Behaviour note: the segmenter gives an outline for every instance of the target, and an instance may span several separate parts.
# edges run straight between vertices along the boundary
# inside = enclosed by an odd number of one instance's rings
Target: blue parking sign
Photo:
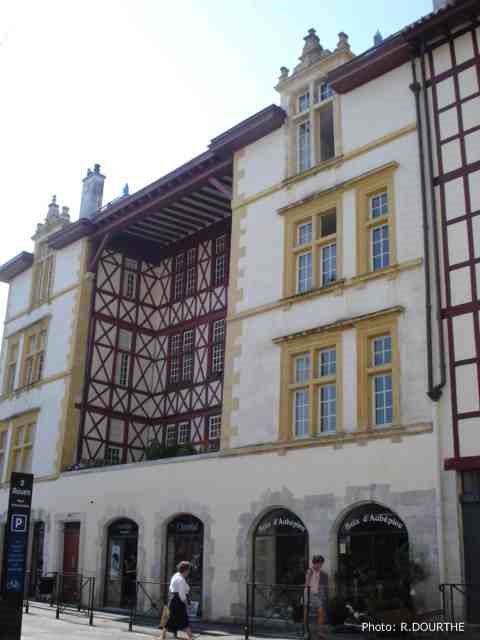
[[[27,530],[27,525],[28,519],[26,515],[20,514],[12,514],[11,521],[11,531],[14,533],[25,533]]]

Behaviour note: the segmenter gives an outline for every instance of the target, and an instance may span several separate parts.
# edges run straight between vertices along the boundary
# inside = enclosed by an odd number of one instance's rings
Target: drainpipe
[[[421,59],[422,77],[422,85],[418,83],[414,51],[411,56],[411,65],[413,82],[410,87],[415,97],[420,168],[422,203],[422,210],[424,237],[426,305],[427,364],[428,376],[428,389],[427,394],[434,403],[432,407],[432,420],[435,439],[435,514],[438,544],[438,556],[439,580],[441,584],[445,582],[445,545],[443,525],[444,518],[442,478],[442,445],[439,415],[440,405],[436,403],[441,398],[442,389],[446,382],[444,344],[441,320],[441,308],[439,272],[440,272],[438,242],[437,215],[433,179],[433,164],[430,125],[428,115],[428,99],[425,88],[424,44],[422,43]],[[429,228],[423,127],[420,99],[420,92],[423,86],[424,90],[424,105],[426,120],[432,211],[432,226],[437,289],[437,317],[439,337],[440,363],[440,381],[438,385],[434,386],[432,343],[432,318],[430,256]]]

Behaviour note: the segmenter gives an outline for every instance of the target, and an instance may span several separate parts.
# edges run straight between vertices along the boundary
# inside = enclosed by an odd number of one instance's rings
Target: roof
[[[31,267],[33,263],[34,254],[27,252],[21,252],[16,256],[0,266],[0,282],[8,283],[14,278]]]
[[[428,14],[387,38],[379,45],[371,48],[343,65],[333,70],[328,74],[329,82],[337,93],[346,93],[378,77],[407,62],[418,45],[423,40],[444,34],[446,25],[452,27],[467,20],[470,12],[471,15],[480,8],[479,0],[455,0],[446,6]]]
[[[161,223],[158,217],[152,217],[154,208],[158,214],[159,207],[169,207],[180,198],[192,198],[193,191],[197,192],[197,203],[189,202],[189,208],[197,206],[199,219],[215,216],[220,219],[231,212],[229,198],[223,195],[231,190],[231,176],[233,164],[233,153],[279,128],[283,123],[286,117],[284,110],[276,105],[271,105],[211,140],[208,150],[131,195],[117,200],[105,206],[90,218],[83,218],[52,235],[49,241],[50,246],[59,249],[82,237],[89,235],[98,235],[122,229],[139,221],[134,235],[150,239],[160,238],[160,234],[154,234],[153,228]],[[171,227],[163,219],[165,239],[173,238]],[[185,216],[186,205],[183,204],[178,217]],[[187,227],[191,227],[193,220],[188,219],[183,222]],[[152,220],[143,220],[148,215]],[[215,181],[215,191],[211,185]]]

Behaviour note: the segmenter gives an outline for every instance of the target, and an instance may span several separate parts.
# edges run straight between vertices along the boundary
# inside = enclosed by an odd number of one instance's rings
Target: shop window
[[[111,524],[108,531],[106,577],[104,606],[123,609],[130,609],[134,606],[136,599],[137,561],[138,537],[138,525],[130,519],[120,519]]]

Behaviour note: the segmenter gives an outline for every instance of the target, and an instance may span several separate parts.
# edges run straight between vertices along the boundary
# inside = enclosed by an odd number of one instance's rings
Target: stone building
[[[478,191],[479,3],[457,0],[384,40],[377,33],[373,49],[354,57],[346,33],[340,32],[335,50],[324,49],[314,29],[306,35],[300,61],[291,72],[283,66],[276,88],[281,100],[213,139],[206,152],[139,191],[102,206],[103,177],[97,164],[84,179],[79,219],[75,222],[52,200],[45,222],[36,229],[34,254],[22,252],[0,268],[0,279],[10,285],[1,365],[0,440],[0,511],[6,512],[9,472],[21,469],[35,474],[31,551],[32,591],[39,572],[56,571],[97,576],[96,605],[120,609],[131,605],[132,585],[124,570],[127,562],[134,563],[136,579],[165,583],[178,559],[193,559],[192,586],[202,617],[214,619],[244,616],[246,582],[301,584],[309,554],[324,555],[332,592],[408,600],[404,568],[412,562],[422,577],[414,593],[417,607],[438,608],[438,583],[464,581],[462,522],[458,515],[461,471],[477,469],[478,357],[475,240]],[[462,269],[469,270],[471,287],[467,292]],[[468,480],[479,489],[475,473]]]

